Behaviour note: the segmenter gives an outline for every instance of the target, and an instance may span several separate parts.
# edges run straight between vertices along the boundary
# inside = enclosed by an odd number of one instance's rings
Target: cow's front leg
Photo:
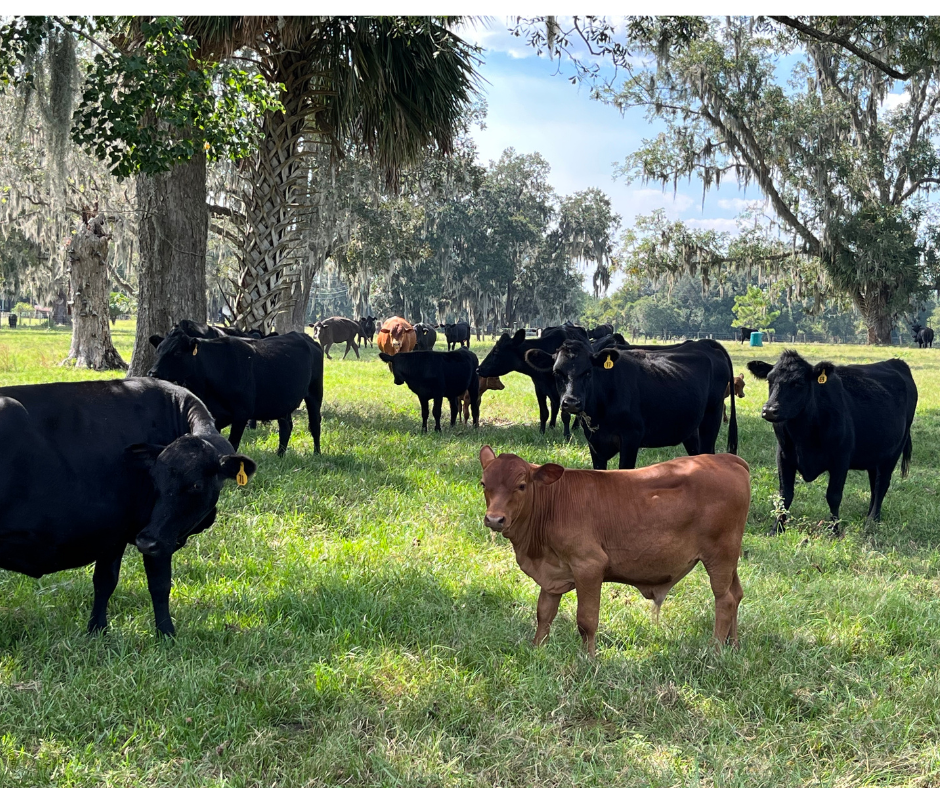
[[[598,626],[603,575],[603,564],[598,562],[584,565],[574,569],[574,576],[577,598],[577,624],[579,633],[590,656],[594,657],[596,653],[596,634]]]
[[[769,535],[774,536],[784,532],[787,515],[794,497],[796,466],[781,450],[778,444],[777,457],[777,463],[779,491],[784,511],[780,512],[770,530]]]
[[[833,535],[840,536],[841,532],[839,520],[839,514],[848,468],[846,467],[841,467],[830,470],[829,481],[827,486],[826,497],[827,503],[830,509],[830,525]]]
[[[640,445],[640,440],[636,438],[628,438],[622,435],[620,441],[619,469],[635,469]]]
[[[434,401],[432,412],[435,420],[435,431],[441,432],[441,422],[440,424],[442,410],[443,398],[438,396]]]
[[[551,410],[550,415],[549,427],[553,429],[556,427],[558,413],[560,408],[560,397],[553,397],[549,396]],[[570,437],[570,432],[564,437]]]
[[[451,413],[451,427],[454,427],[460,412],[460,398],[454,397],[450,397],[449,401]]]
[[[247,420],[234,420],[232,424],[228,439],[234,450],[238,450],[241,439],[247,426]]]
[[[158,631],[167,636],[174,636],[175,628],[170,617],[169,608],[169,597],[171,585],[171,565],[172,555],[158,557],[143,555],[143,560],[154,611],[155,621]]]
[[[536,646],[540,645],[549,634],[550,627],[557,613],[562,595],[551,593],[542,588],[539,596],[537,606],[537,630],[533,641]]]
[[[421,406],[422,418],[422,432],[425,433],[428,431],[427,426],[430,410],[429,399],[421,399],[420,402]]]
[[[279,433],[279,444],[277,452],[277,456],[281,456],[285,453],[292,431],[292,416],[289,414],[282,418],[278,419]]]
[[[110,599],[118,583],[121,563],[125,547],[122,543],[118,551],[99,558],[96,562],[93,576],[94,598],[90,619],[88,623],[88,632],[91,634],[102,631],[107,628],[107,607]]]
[[[536,394],[539,409],[540,427],[540,434],[545,434],[547,424],[549,416],[549,410],[545,400],[545,395],[538,392]]]

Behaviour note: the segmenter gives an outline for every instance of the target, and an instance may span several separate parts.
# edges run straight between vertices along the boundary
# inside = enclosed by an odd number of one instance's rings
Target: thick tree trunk
[[[178,165],[169,171],[152,177],[142,175],[137,178],[137,195],[139,206],[139,240],[140,244],[138,314],[136,336],[129,376],[145,376],[154,362],[154,350],[149,341],[151,334],[165,335],[175,323],[184,318],[206,323],[206,256],[209,218],[206,196],[206,158],[201,152],[188,162]]]
[[[859,293],[853,294],[853,298],[863,317],[867,328],[867,339],[869,345],[892,345],[892,332],[895,320],[889,309],[890,294],[885,289],[875,292],[863,294]]]
[[[73,328],[70,352],[63,364],[74,363],[76,367],[98,370],[126,369],[127,365],[112,344],[109,322],[109,297],[111,289],[108,275],[107,256],[110,237],[104,227],[104,217],[95,211],[92,215],[83,215],[82,222],[69,244],[70,278],[73,306],[72,310]]]

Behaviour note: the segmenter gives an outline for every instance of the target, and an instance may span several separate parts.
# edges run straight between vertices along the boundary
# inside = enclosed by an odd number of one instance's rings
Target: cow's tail
[[[901,474],[903,479],[908,476],[912,455],[912,442],[909,425],[906,432],[905,441],[902,456]]]
[[[737,398],[735,395],[733,370],[732,368],[731,385],[731,412],[729,422],[729,427],[727,447],[727,451],[733,454],[737,454],[738,448],[738,429],[736,419],[736,408],[735,401]]]

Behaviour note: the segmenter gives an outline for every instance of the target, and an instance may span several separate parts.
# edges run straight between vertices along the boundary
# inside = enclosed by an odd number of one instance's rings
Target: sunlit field
[[[368,349],[361,360],[326,361],[322,456],[314,456],[304,414],[298,414],[287,455],[278,459],[276,425],[247,432],[241,448],[260,465],[249,486],[225,488],[216,524],[175,555],[171,609],[179,635],[170,642],[156,636],[144,573],[136,549],[128,549],[105,636],[84,634],[93,593],[90,568],[33,579],[0,571],[0,786],[678,786],[935,785],[940,783],[940,556],[940,478],[940,350],[794,345],[811,361],[864,362],[899,356],[911,365],[920,392],[911,477],[894,476],[881,523],[867,526],[868,475],[851,471],[842,508],[846,537],[835,541],[826,531],[825,477],[809,486],[798,481],[789,532],[769,539],[776,482],[773,430],[758,417],[767,385],[747,375],[746,399],[737,400],[741,455],[751,464],[753,501],[739,569],[745,595],[739,615],[740,650],[712,648],[713,600],[703,568],[697,568],[667,597],[658,626],[650,618],[650,605],[630,586],[605,585],[595,661],[581,652],[573,593],[566,596],[546,646],[533,648],[537,586],[517,568],[510,544],[484,528],[478,450],[484,442],[534,461],[590,468],[589,452],[581,434],[565,445],[560,429],[540,437],[532,383],[517,373],[504,378],[506,390],[484,394],[480,428],[445,426],[443,434],[421,434],[419,402]],[[0,385],[102,377],[57,366],[69,349],[68,331],[0,329]],[[774,359],[784,344],[755,349],[728,343],[737,372],[752,358]],[[129,361],[134,327],[119,322],[114,342]],[[640,452],[641,465],[676,457],[682,449]],[[491,343],[471,347],[482,360]]]

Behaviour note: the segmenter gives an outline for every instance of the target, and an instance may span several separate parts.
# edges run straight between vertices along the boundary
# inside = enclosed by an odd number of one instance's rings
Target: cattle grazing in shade
[[[534,465],[513,454],[496,455],[488,445],[480,450],[486,508],[485,525],[511,541],[519,567],[540,586],[534,644],[539,645],[547,636],[563,594],[576,589],[578,629],[590,655],[594,656],[603,582],[629,583],[654,603],[656,617],[668,591],[701,561],[708,574],[715,601],[715,642],[737,644],[737,612],[743,593],[736,569],[751,497],[748,463],[731,454],[679,458],[640,469],[607,472],[566,469],[557,464]]]
[[[323,396],[323,351],[313,339],[305,334],[296,332],[260,340],[225,337],[214,339],[197,339],[174,330],[157,347],[155,363],[147,374],[182,385],[201,398],[212,414],[217,430],[231,425],[229,439],[236,450],[249,420],[265,421],[277,420],[279,427],[278,455],[285,453],[292,430],[292,414],[302,400],[307,404],[309,428],[314,441],[315,453],[320,453],[321,408]]]
[[[18,316],[12,313],[8,315],[8,324],[9,328],[14,329],[17,327],[18,320]]]
[[[639,448],[657,448],[682,444],[690,455],[714,453],[721,424],[725,388],[733,381],[733,367],[726,350],[715,340],[689,341],[654,351],[630,349],[607,348],[595,353],[585,342],[570,340],[563,343],[554,355],[538,350],[527,351],[526,359],[534,368],[554,375],[562,412],[581,417],[595,469],[606,470],[608,461],[619,452],[619,468],[635,468]],[[732,453],[737,452],[737,427],[735,406],[733,398],[727,448]]]
[[[545,328],[539,337],[527,339],[525,329],[520,329],[512,336],[504,332],[480,365],[479,373],[480,377],[501,377],[512,372],[519,372],[532,378],[539,409],[540,421],[540,433],[544,434],[547,422],[550,428],[555,428],[560,402],[552,371],[536,370],[526,362],[525,354],[530,350],[537,349],[553,354],[565,340],[571,338],[579,338],[580,334],[560,326]],[[564,438],[571,438],[570,415],[563,413]],[[546,399],[551,407],[550,415]]]
[[[461,320],[454,324],[439,324],[438,327],[444,330],[448,350],[453,350],[458,344],[462,347],[470,347],[471,330],[469,324],[465,321]]]
[[[835,365],[827,361],[810,364],[795,351],[785,350],[774,365],[756,359],[746,366],[755,377],[768,380],[769,395],[760,415],[772,424],[777,440],[777,470],[784,509],[789,510],[794,496],[795,476],[798,470],[805,481],[811,482],[824,473],[829,472],[826,499],[830,510],[833,533],[839,534],[839,512],[848,470],[868,471],[871,491],[868,519],[879,521],[883,502],[899,457],[902,461],[902,477],[907,476],[912,454],[911,427],[919,397],[909,366],[899,359],[859,365]],[[787,514],[781,513],[771,530],[771,535],[783,531]]]
[[[175,633],[169,610],[172,556],[193,535],[213,525],[220,491],[226,479],[245,484],[257,468],[251,459],[236,452],[218,432],[205,406],[190,392],[166,382],[143,378],[122,380],[58,383],[0,388],[0,443],[3,447],[0,472],[0,568],[34,577],[94,563],[94,600],[87,630],[93,632],[105,629],[108,602],[117,585],[122,557],[128,544],[136,545],[142,554],[157,627],[166,636]]]
[[[752,334],[759,331],[759,329],[741,327],[739,328],[740,334],[740,343],[743,343],[749,341]]]
[[[362,345],[366,347],[370,345],[374,344],[374,339],[376,319],[374,316],[369,315],[369,316],[361,318],[357,321],[360,327],[360,336],[362,339]]]
[[[932,328],[922,326],[918,323],[914,323],[911,328],[913,335],[913,337],[918,344],[918,348],[923,348],[932,347],[932,343],[934,338],[934,332]]]
[[[414,325],[415,333],[416,337],[415,350],[432,350],[437,340],[437,333],[432,325],[421,322]]]
[[[743,373],[736,376],[733,381],[734,396],[738,398],[744,398],[745,381]],[[728,423],[727,411],[727,407],[724,402],[722,406],[723,419],[723,423]],[[730,382],[726,388],[724,398],[726,399],[731,396],[732,386]]]
[[[240,338],[260,339],[272,336],[278,336],[277,331],[266,335],[256,330],[246,332],[233,327],[208,325],[187,319],[182,319],[172,328],[194,338],[211,339],[229,336]],[[150,344],[156,348],[163,341],[164,336],[154,334],[149,337]]]
[[[455,426],[464,392],[469,392],[474,426],[478,426],[479,414],[479,381],[476,371],[478,363],[477,357],[469,350],[463,348],[449,352],[418,351],[393,355],[380,353],[379,359],[389,364],[396,385],[406,384],[418,397],[422,411],[422,432],[426,432],[429,413],[429,404],[433,399],[433,413],[435,421],[435,431],[441,432],[440,420],[443,400],[448,399],[451,410],[451,426]]]
[[[485,391],[492,390],[504,390],[505,386],[498,377],[479,377],[479,384],[478,402],[482,404],[482,396]],[[468,423],[470,416],[470,407],[471,403],[469,391],[464,393],[462,401],[464,423]]]
[[[400,353],[410,352],[415,348],[416,336],[414,327],[405,319],[395,316],[385,321],[378,333],[377,343],[381,352],[391,356]]]
[[[607,323],[598,325],[588,331],[587,333],[589,340],[594,340],[614,334],[614,330],[612,324]]]
[[[334,316],[308,326],[314,328],[314,338],[320,343],[327,358],[333,359],[328,353],[333,344],[346,343],[343,360],[351,348],[354,352],[356,357],[360,359],[357,342],[361,329],[359,323],[349,318],[338,316]]]

